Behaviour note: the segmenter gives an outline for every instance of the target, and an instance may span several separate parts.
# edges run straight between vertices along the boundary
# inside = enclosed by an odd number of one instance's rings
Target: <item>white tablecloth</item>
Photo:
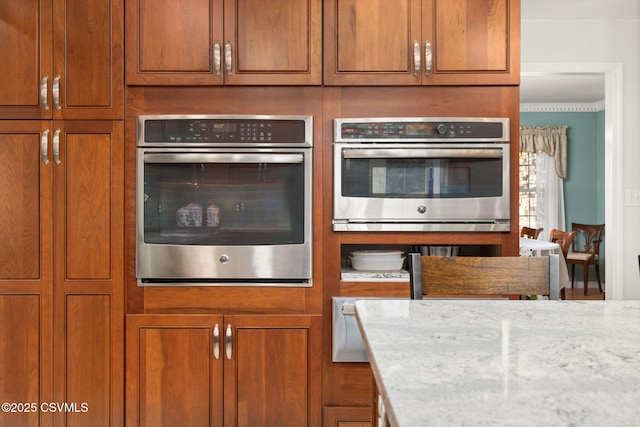
[[[569,284],[569,277],[566,262],[562,253],[560,247],[557,243],[541,240],[525,238],[519,238],[519,250],[520,256],[545,256],[551,254],[559,254],[559,265],[560,271],[559,273],[560,289],[566,288]]]

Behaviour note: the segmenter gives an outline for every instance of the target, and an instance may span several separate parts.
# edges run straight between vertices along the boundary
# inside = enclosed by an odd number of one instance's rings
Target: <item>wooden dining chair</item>
[[[571,251],[567,255],[566,262],[571,265],[571,287],[574,287],[575,265],[583,265],[584,289],[584,295],[587,295],[589,271],[589,266],[594,264],[599,291],[603,292],[599,270],[599,251],[605,224],[590,225],[586,224],[572,223],[572,230],[577,233],[572,242]]]
[[[520,237],[528,238],[537,239],[540,234],[543,230],[542,226],[536,229],[524,226],[521,229],[520,233]]]
[[[445,257],[423,256],[419,253],[410,253],[408,257],[410,277],[410,290],[412,299],[421,299],[425,296],[444,296],[491,297],[533,295],[548,295],[550,300],[560,300],[559,279],[559,254],[552,254],[548,256],[533,257]]]
[[[549,241],[559,244],[559,245],[566,261],[568,253],[570,247],[577,232],[575,231],[568,232],[555,229],[552,229],[550,233]]]

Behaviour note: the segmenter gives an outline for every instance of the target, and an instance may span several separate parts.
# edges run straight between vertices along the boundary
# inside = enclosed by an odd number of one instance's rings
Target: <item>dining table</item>
[[[566,261],[563,255],[559,244],[557,243],[543,240],[519,237],[519,256],[546,256],[550,254],[559,254],[559,287],[561,290],[569,285],[570,281]]]
[[[640,426],[640,301],[469,300],[465,299],[439,300],[363,299],[355,303],[356,316],[380,396],[381,420],[372,424],[395,427],[458,426]]]

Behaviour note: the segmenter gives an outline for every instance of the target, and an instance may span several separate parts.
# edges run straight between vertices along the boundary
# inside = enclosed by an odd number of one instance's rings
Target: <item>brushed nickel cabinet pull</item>
[[[41,82],[40,89],[41,103],[44,111],[48,111],[49,110],[48,101],[48,75],[44,76]]]
[[[425,76],[429,76],[431,72],[432,66],[432,49],[431,44],[429,40],[425,40]]]
[[[413,46],[414,66],[414,76],[418,76],[420,69],[421,65],[420,50],[420,46],[417,40],[413,42]]]
[[[53,152],[54,162],[58,165],[61,163],[60,158],[60,133],[61,133],[60,129],[56,129],[56,130],[53,137]]]
[[[233,71],[232,66],[232,50],[231,43],[232,42],[228,41],[225,44],[225,62],[226,74],[227,76],[231,76]]]
[[[45,129],[43,133],[41,139],[41,157],[44,164],[47,165],[49,164],[48,155],[48,141],[49,129]]]
[[[61,107],[60,102],[60,75],[57,75],[54,79],[52,88],[53,98],[54,108],[59,111],[60,111]]]
[[[214,42],[214,69],[216,77],[221,75],[221,46],[219,41]]]
[[[228,324],[226,329],[225,336],[225,350],[227,359],[230,360],[232,356],[232,331],[231,326],[232,325]]]
[[[213,353],[216,360],[220,359],[219,358],[220,342],[219,329],[219,325],[215,323],[213,334]]]

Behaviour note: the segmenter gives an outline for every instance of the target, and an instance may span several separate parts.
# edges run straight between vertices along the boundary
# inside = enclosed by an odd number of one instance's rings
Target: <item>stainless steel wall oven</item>
[[[334,119],[334,207],[333,227],[335,231],[480,231],[501,232],[510,230],[509,164],[510,154],[509,118],[359,118],[359,119]]]
[[[232,285],[311,286],[312,258],[312,157],[313,121],[311,116],[169,115],[142,115],[137,120],[136,265],[138,284],[142,286],[157,285]]]

